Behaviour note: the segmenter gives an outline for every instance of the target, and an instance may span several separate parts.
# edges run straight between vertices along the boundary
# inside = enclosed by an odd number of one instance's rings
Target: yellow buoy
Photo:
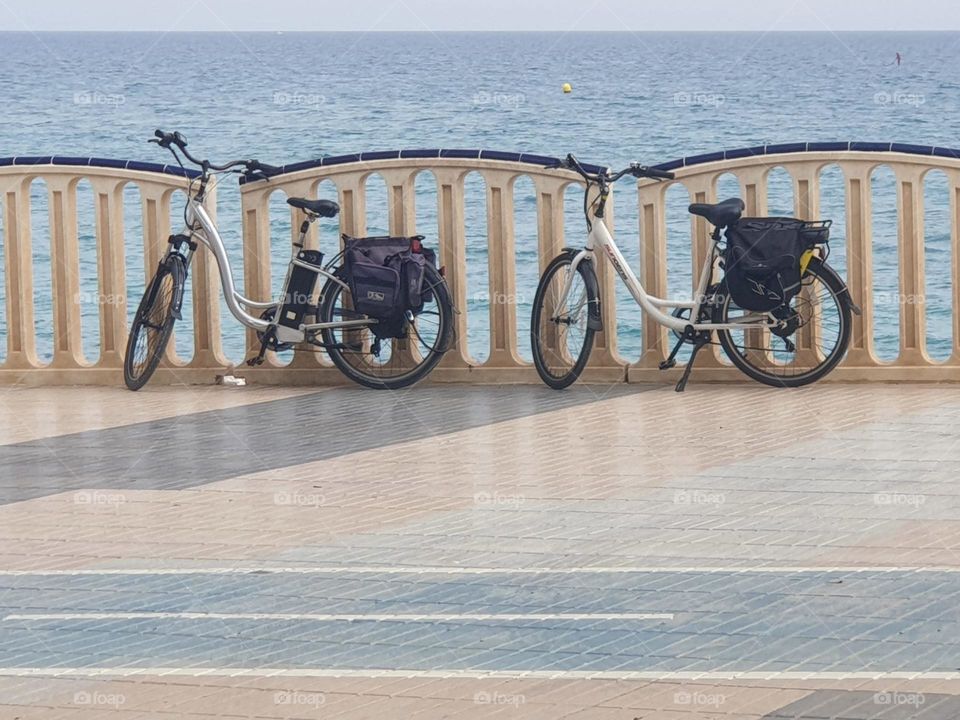
[[[562,89],[565,94],[569,94],[572,93],[572,85],[569,83],[564,83],[562,87]]]

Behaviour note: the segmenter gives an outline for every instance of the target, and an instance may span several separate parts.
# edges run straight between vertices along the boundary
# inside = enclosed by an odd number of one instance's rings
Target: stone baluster
[[[914,367],[932,364],[926,352],[925,281],[924,244],[924,216],[923,169],[916,166],[893,165],[897,184],[899,274],[900,324],[900,352],[896,364]]]
[[[950,186],[951,250],[952,306],[953,350],[949,363],[953,366],[960,365],[960,171],[952,170],[947,173]]]
[[[767,181],[770,168],[763,166],[746,168],[738,174],[745,205],[745,216],[752,217],[766,216],[768,212],[767,193]],[[751,329],[744,332],[744,343],[747,348],[770,348],[770,331],[763,329]],[[747,349],[747,354],[752,356],[752,362],[759,365],[768,364],[773,360],[769,352],[755,349]],[[759,355],[766,357],[755,357]]]
[[[472,365],[468,351],[467,316],[467,283],[465,209],[465,169],[444,167],[434,171],[437,184],[438,210],[439,264],[445,268],[445,277],[454,307],[461,311],[454,317],[456,345],[447,352],[440,368],[465,368]]]
[[[4,194],[4,253],[7,326],[7,356],[3,366],[7,370],[27,370],[39,367],[36,345],[34,318],[34,304],[30,193],[32,176],[10,182]]]
[[[194,339],[194,353],[190,366],[205,369],[226,367],[227,362],[222,349],[220,306],[220,279],[216,261],[211,251],[200,245],[192,260],[191,275],[193,299]],[[207,191],[204,206],[211,219],[216,223],[216,187],[210,187]]]
[[[713,242],[711,237],[712,227],[705,218],[690,214],[691,250],[691,265],[692,291],[696,293],[702,270],[703,264],[709,256]],[[716,174],[698,176],[685,183],[692,203],[717,203],[716,180]],[[708,345],[701,350],[697,357],[696,368],[714,368],[721,367],[719,356],[719,347],[715,345]],[[718,271],[715,266],[711,271],[711,284],[719,280]]]
[[[77,227],[77,208],[76,189],[79,178],[57,173],[45,178],[48,192],[48,211],[50,234],[50,261],[52,281],[53,329],[53,358],[49,367],[59,369],[75,369],[85,365],[82,349],[79,276],[79,245]]]
[[[795,335],[796,351],[795,363],[802,368],[812,367],[821,361],[822,328],[823,310],[819,298],[825,289],[818,285],[806,284],[802,288],[795,304],[806,321]],[[820,163],[800,163],[791,168],[794,194],[794,213],[797,218],[808,220],[820,220]],[[831,344],[835,338],[831,337],[825,340]]]
[[[513,192],[517,173],[503,170],[483,170],[482,175],[486,184],[486,203],[489,252],[490,340],[491,345],[489,358],[484,365],[491,368],[517,368],[524,364],[517,351],[517,324],[514,302],[497,302],[498,298],[506,299],[516,297],[515,246],[515,226]]]
[[[272,299],[273,295],[271,272],[271,253],[269,203],[272,187],[258,187],[241,193],[244,264],[244,280],[243,295],[253,301],[266,302]],[[259,353],[260,343],[254,330],[246,328],[247,356]],[[266,355],[264,366],[269,367],[277,366],[275,355],[271,352]]]
[[[665,214],[665,187],[662,183],[640,182],[638,196],[640,215],[640,280],[648,294],[662,298],[667,294],[667,261],[666,242],[667,230]],[[660,362],[666,358],[669,352],[667,330],[644,313],[642,328],[642,355],[636,366],[640,368],[657,368]]]
[[[128,329],[127,324],[128,303],[139,303],[139,298],[127,298],[125,260],[126,260],[123,193],[126,181],[108,177],[96,176],[89,179],[94,193],[95,229],[97,248],[98,289],[101,299],[99,320],[100,334],[100,353],[98,367],[115,369],[122,368]]]
[[[852,300],[860,307],[862,314],[853,316],[851,342],[844,364],[853,367],[871,367],[879,364],[873,348],[872,328],[874,316],[873,309],[872,274],[872,207],[871,172],[876,163],[850,161],[841,166],[845,177],[846,191],[847,283]]]

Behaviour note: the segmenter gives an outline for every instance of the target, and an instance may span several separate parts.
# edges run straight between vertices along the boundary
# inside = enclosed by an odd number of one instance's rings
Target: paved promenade
[[[402,392],[234,387],[149,388],[137,394],[118,389],[4,389],[0,404],[0,720],[64,720],[212,718],[438,719],[442,718],[605,719],[960,719],[960,388],[948,386],[822,385],[798,391],[697,384],[681,396],[662,386],[582,386],[560,393],[537,387],[421,387]]]

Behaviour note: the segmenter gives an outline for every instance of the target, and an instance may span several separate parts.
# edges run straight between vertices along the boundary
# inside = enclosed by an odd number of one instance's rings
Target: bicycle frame
[[[278,337],[278,341],[291,343],[302,342],[308,332],[331,328],[371,326],[375,321],[367,320],[350,320],[328,323],[301,324],[299,332],[251,315],[246,309],[265,310],[280,308],[282,300],[262,302],[247,298],[236,289],[231,267],[224,243],[217,227],[200,200],[192,196],[188,201],[185,215],[186,225],[183,234],[207,247],[212,253],[216,261],[227,307],[237,320],[247,327],[263,333],[273,326],[283,331]],[[311,270],[347,289],[346,284],[329,271],[329,265],[321,269],[309,265]],[[293,266],[300,264],[294,257],[291,261],[284,285],[285,292]],[[187,257],[188,267],[193,253],[192,249]]]
[[[696,292],[692,300],[674,301],[656,297],[647,293],[642,284],[630,267],[605,224],[602,217],[593,217],[586,245],[573,258],[570,271],[561,296],[566,303],[577,268],[582,261],[593,258],[597,249],[607,258],[623,281],[634,300],[659,324],[681,333],[691,326],[694,331],[727,330],[740,330],[761,327],[776,327],[777,323],[764,314],[745,312],[740,322],[732,323],[695,322],[705,301],[712,277],[714,264],[718,255],[718,240],[713,238],[709,253],[701,269]],[[690,319],[684,319],[663,311],[669,308],[691,310]]]

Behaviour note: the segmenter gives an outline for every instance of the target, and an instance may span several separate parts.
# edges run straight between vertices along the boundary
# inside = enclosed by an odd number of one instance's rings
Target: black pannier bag
[[[725,232],[727,246],[724,255],[724,270],[727,289],[733,302],[742,309],[757,312],[769,312],[779,307],[788,305],[799,292],[801,285],[801,255],[815,245],[827,243],[830,221],[809,222],[792,218],[769,217],[765,218],[742,218],[728,226]]]
[[[436,253],[422,245],[423,237],[385,237],[352,238],[345,237],[344,266],[355,310],[379,321],[370,328],[378,338],[405,337],[406,314],[408,310],[415,315],[422,311],[425,304],[432,300],[432,292],[425,282],[425,271],[427,263],[436,268]]]

